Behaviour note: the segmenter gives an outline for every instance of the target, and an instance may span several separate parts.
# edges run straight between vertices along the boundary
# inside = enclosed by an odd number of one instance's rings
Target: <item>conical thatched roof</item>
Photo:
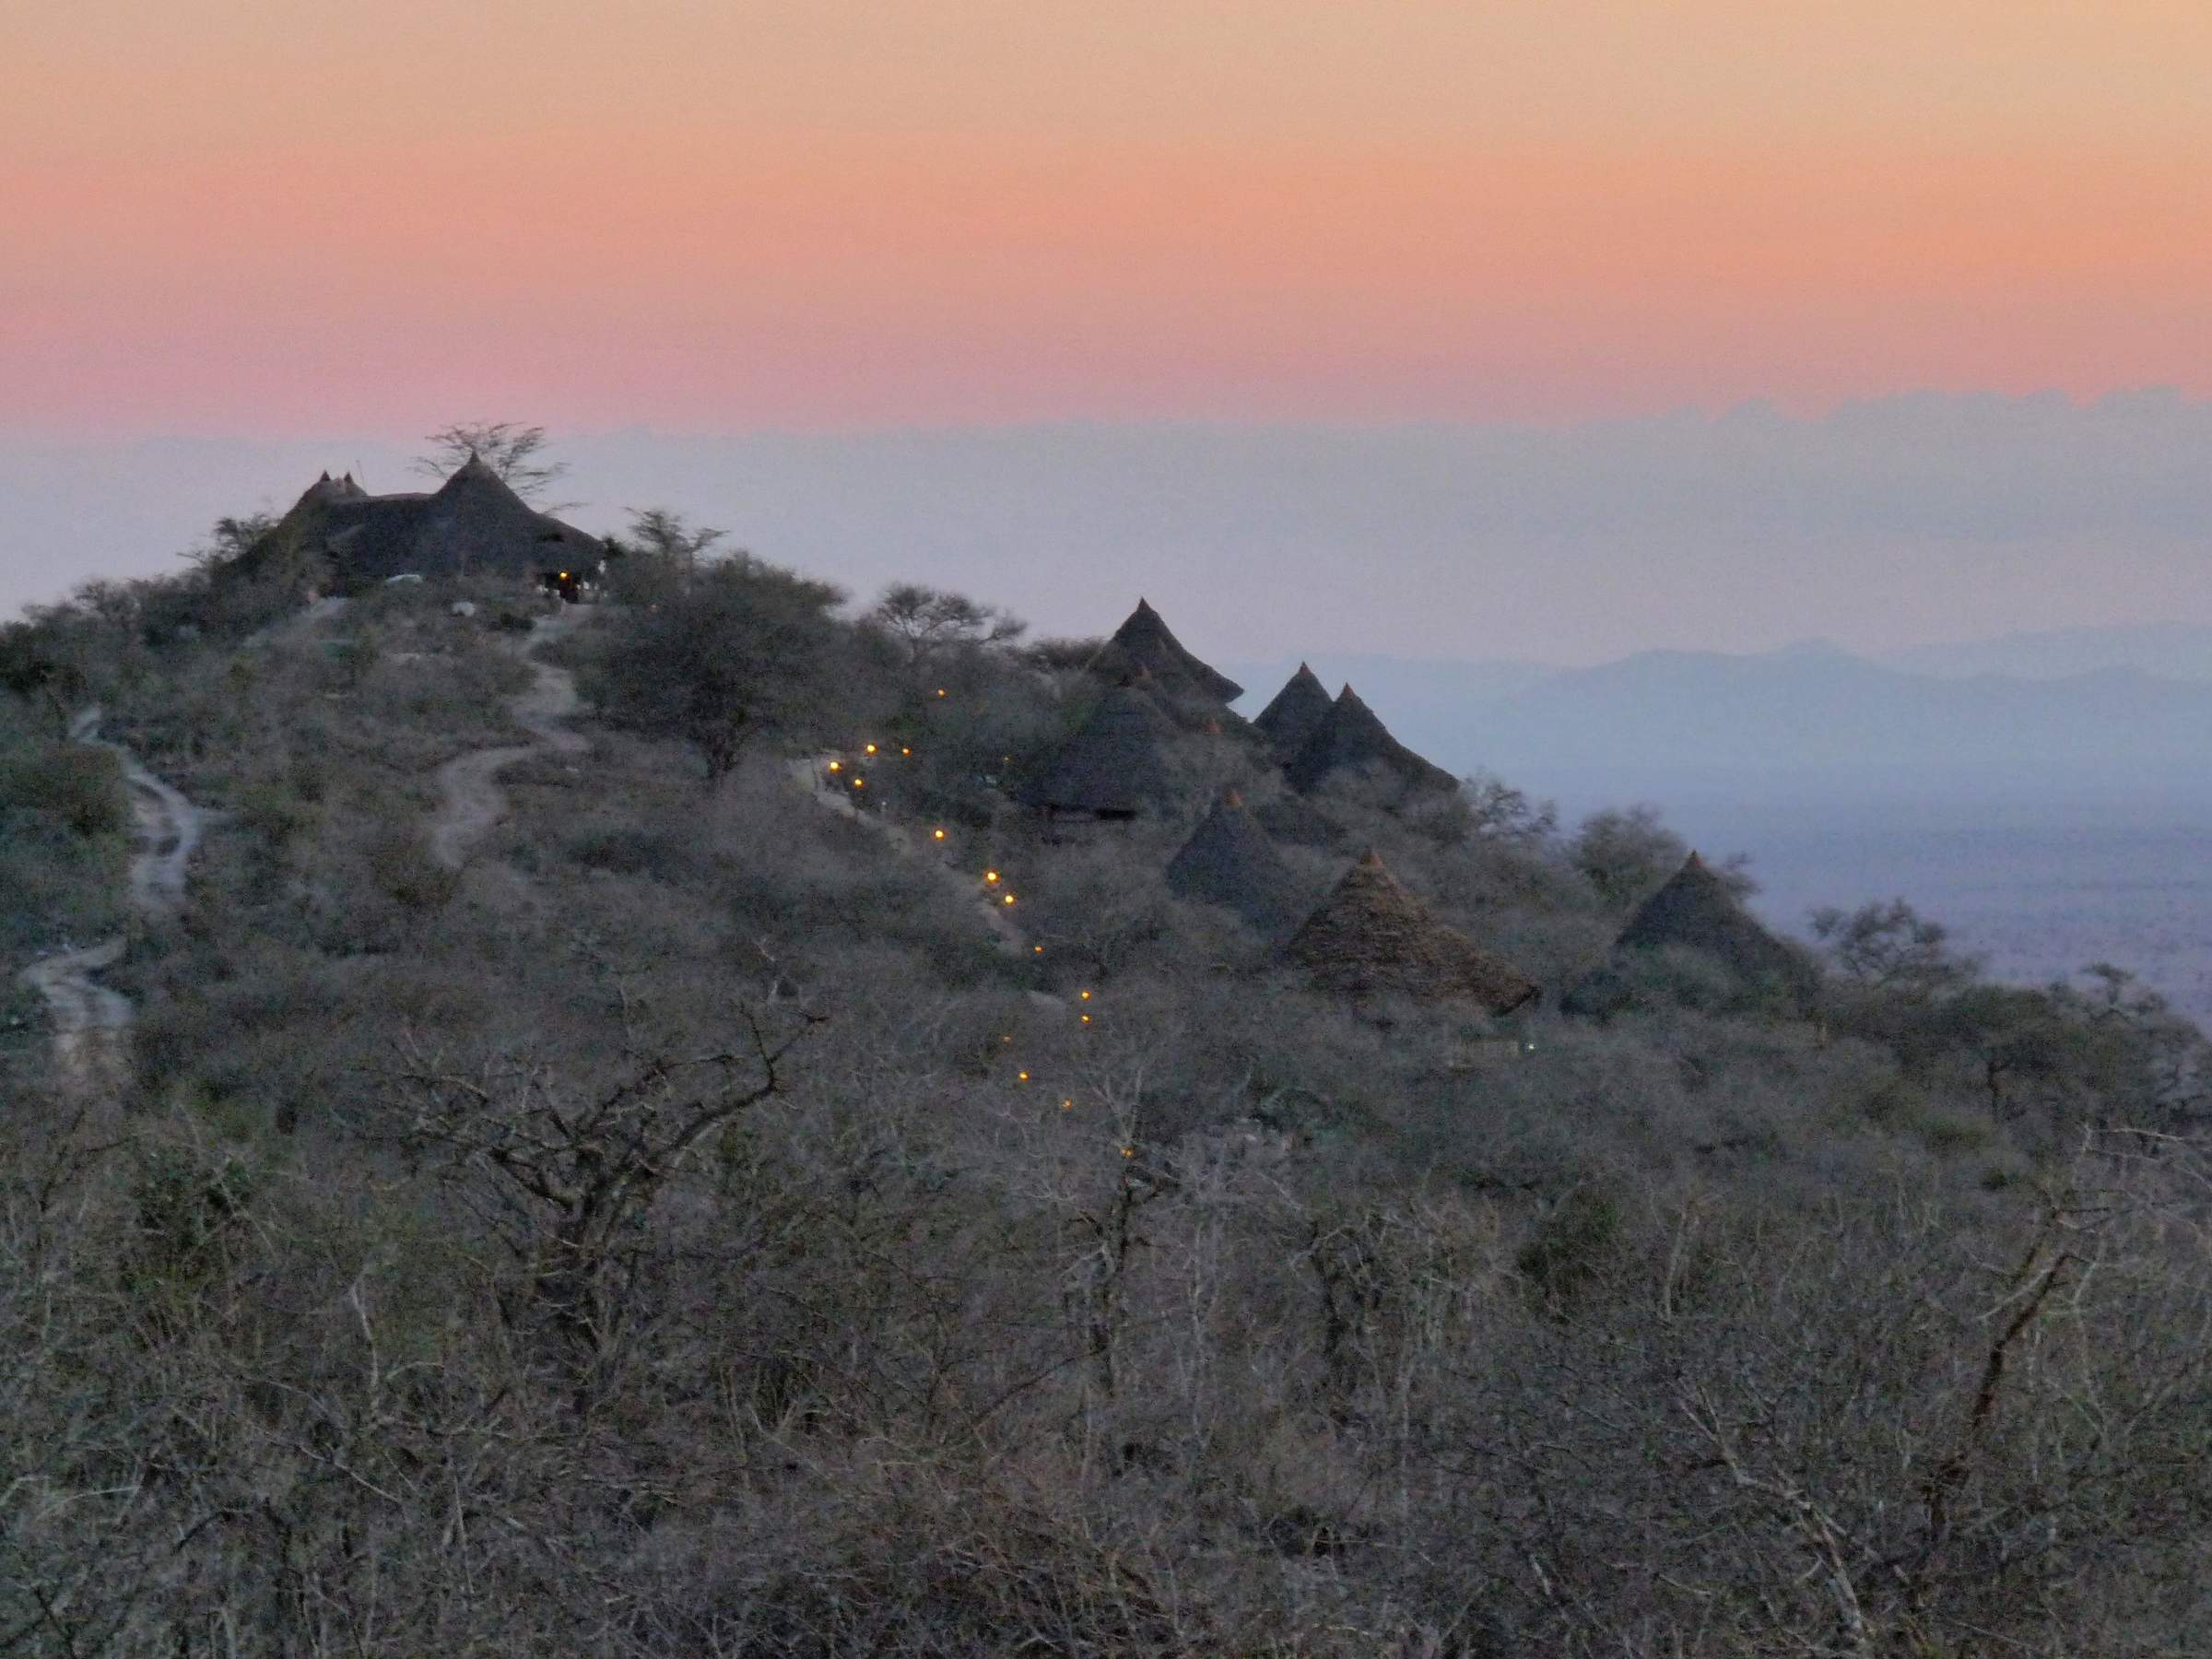
[[[1285,774],[1293,788],[1309,793],[1335,772],[1380,764],[1411,786],[1443,790],[1457,788],[1456,779],[1398,742],[1347,683],[1307,740],[1285,766]]]
[[[1680,870],[1641,906],[1617,940],[1611,962],[1574,988],[1566,1005],[1575,1012],[1605,1013],[1619,1006],[1627,994],[1621,969],[1627,958],[1677,948],[1700,952],[1744,981],[1771,980],[1780,983],[1802,1005],[1812,996],[1815,974],[1804,957],[1770,933],[1748,913],[1725,882],[1693,852]]]
[[[1053,811],[1119,814],[1155,810],[1171,804],[1178,792],[1162,749],[1175,734],[1172,724],[1137,682],[1111,690],[1056,753],[1042,772],[1021,792],[1028,804]]]
[[[1236,912],[1257,932],[1271,938],[1280,937],[1297,925],[1302,911],[1300,884],[1267,835],[1232,792],[1217,804],[1166,868],[1166,883],[1180,898],[1220,905]]]
[[[1156,692],[1172,700],[1194,695],[1223,705],[1241,695],[1242,688],[1194,655],[1179,642],[1157,611],[1141,596],[1137,606],[1100,649],[1088,665],[1090,672],[1119,684],[1138,671],[1150,677]]]
[[[1277,842],[1333,850],[1339,848],[1346,838],[1342,827],[1315,805],[1294,794],[1285,792],[1253,810],[1253,816],[1268,835]]]
[[[1634,950],[1677,947],[1703,950],[1742,974],[1798,971],[1802,959],[1750,916],[1725,883],[1693,851],[1681,869],[1643,903],[1618,940],[1616,948]]]
[[[1539,988],[1509,964],[1481,949],[1461,933],[1434,920],[1371,851],[1352,867],[1324,904],[1310,916],[1286,947],[1287,957],[1302,965],[1321,987],[1359,999],[1397,994],[1418,1001],[1469,1001],[1492,1015],[1505,1015],[1537,998]]]
[[[1321,680],[1304,662],[1253,723],[1281,759],[1288,759],[1298,753],[1329,716],[1333,703]]]

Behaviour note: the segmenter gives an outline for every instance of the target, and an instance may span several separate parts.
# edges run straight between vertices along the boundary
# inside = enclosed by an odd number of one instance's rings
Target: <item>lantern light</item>
[[[1072,1099],[1064,1099],[1061,1108],[1064,1111],[1067,1111],[1072,1110],[1073,1102]]]
[[[828,770],[832,772],[841,771],[841,761],[832,759],[828,764]]]
[[[1090,1000],[1092,994],[1089,990],[1086,989],[1079,992],[1079,999],[1086,1001]]]
[[[911,757],[912,753],[911,747],[902,747],[900,750],[901,757]]]
[[[877,745],[872,742],[865,745],[865,752],[869,755],[875,755],[877,751]]]
[[[1087,1025],[1092,1023],[1092,1017],[1088,1014],[1080,1016],[1080,1023]]]
[[[1025,1070],[1018,1073],[1018,1081],[1026,1082],[1030,1080],[1030,1073]]]
[[[947,831],[940,828],[933,831],[933,839],[939,841],[946,840]]]
[[[1010,893],[1004,896],[1003,903],[1007,906],[1012,906],[1016,901],[1015,896]]]
[[[946,688],[939,688],[936,692],[936,696],[941,699],[946,698],[947,694]]]
[[[1133,1158],[1134,1152],[1133,1147],[1121,1147],[1121,1155],[1125,1159]]]
[[[983,878],[986,884],[996,884],[1000,879],[1000,873],[994,869],[988,869],[984,872]]]

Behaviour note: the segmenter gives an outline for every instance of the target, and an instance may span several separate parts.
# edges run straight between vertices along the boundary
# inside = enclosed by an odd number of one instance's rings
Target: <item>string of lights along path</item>
[[[982,888],[987,892],[996,889],[1002,905],[1011,907],[1017,903],[1017,895],[1006,886],[1005,873],[994,867],[985,867],[981,876]],[[826,764],[827,771],[836,777],[847,778],[845,761],[831,758]],[[932,843],[947,847],[950,839],[948,830],[940,826],[931,830]],[[867,759],[885,755],[881,746],[871,740],[861,745],[861,754]],[[854,771],[847,779],[853,791],[865,791],[866,775]],[[1077,1024],[1084,1029],[1094,1025],[1094,1014],[1087,1007],[1078,1007]],[[1077,994],[1078,1005],[1091,1005],[1096,1001],[1092,989],[1080,989]],[[1030,1069],[1018,1068],[1016,1081],[1023,1086],[1034,1081]],[[1064,1112],[1072,1112],[1076,1103],[1073,1096],[1062,1097],[1059,1109]],[[1134,1159],[1134,1147],[1124,1145],[1117,1148],[1123,1159]],[[913,751],[910,746],[900,746],[898,751],[900,758],[912,758]],[[1015,1040],[1010,1033],[1001,1038],[1002,1046],[1010,1047]],[[1042,956],[1045,947],[1041,944],[1031,946],[1033,954]],[[947,691],[939,688],[935,696],[945,699]]]

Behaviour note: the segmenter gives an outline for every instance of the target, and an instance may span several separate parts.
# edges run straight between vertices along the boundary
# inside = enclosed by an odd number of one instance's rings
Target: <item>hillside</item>
[[[988,605],[911,585],[860,601],[764,560],[633,543],[612,560],[606,602],[572,607],[489,576],[370,587],[339,605],[222,559],[170,582],[106,586],[0,631],[0,941],[8,952],[1,1170],[1,1624],[34,1651],[576,1653],[1829,1653],[2183,1651],[2203,1615],[2204,1403],[2212,1277],[2189,1228],[2202,1192],[2204,1039],[2118,973],[2039,992],[1991,985],[1910,910],[1837,916],[1817,955],[1765,935],[1725,867],[1635,813],[1557,826],[1508,788],[1441,789],[1384,740],[1457,763],[1380,698],[1288,763],[1217,700],[1235,689],[1140,604],[1112,641],[1032,643]],[[1497,705],[1579,735],[1594,761],[1970,741],[2017,753],[2144,687],[2072,682],[2027,712],[1968,681],[1932,737],[1918,682],[1857,663],[1653,659],[1548,681]],[[2181,745],[2192,707],[2179,690],[2138,716],[2148,742]],[[1519,729],[1505,719],[1482,757],[1510,780]],[[1731,717],[1681,725],[1680,687]]]

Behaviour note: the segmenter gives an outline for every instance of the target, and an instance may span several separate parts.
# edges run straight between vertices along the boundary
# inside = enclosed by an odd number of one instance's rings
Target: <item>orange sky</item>
[[[458,16],[421,0],[354,6],[264,0],[74,0],[0,7],[0,429],[36,432],[399,430],[477,414],[575,426],[838,427],[1094,417],[1299,419],[1572,418],[1768,396],[1800,409],[1903,388],[2212,387],[2212,6],[2176,0],[1680,0],[1669,5],[1275,0],[933,0],[901,7],[824,0],[493,0]]]

